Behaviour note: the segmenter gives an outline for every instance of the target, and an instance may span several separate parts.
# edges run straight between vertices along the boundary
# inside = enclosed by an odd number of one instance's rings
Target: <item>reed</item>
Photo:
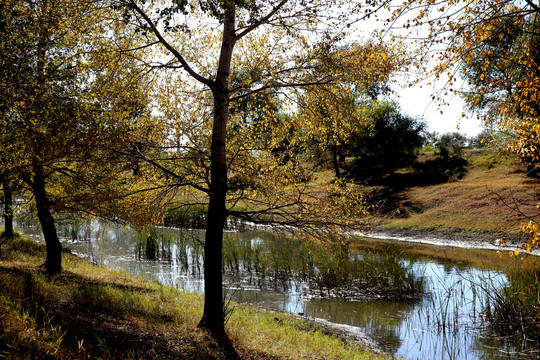
[[[164,226],[186,229],[205,229],[207,222],[207,215],[208,209],[207,205],[199,204],[171,209],[168,211],[164,219]],[[247,227],[246,223],[243,219],[231,217],[229,217],[225,225],[225,229],[230,230],[244,231]]]
[[[496,291],[489,289],[485,289],[490,295],[486,301],[485,312],[485,316],[490,328],[496,336],[514,336],[517,334],[525,339],[536,341],[540,341],[540,268],[525,266],[518,263],[507,270],[508,284],[500,290]]]

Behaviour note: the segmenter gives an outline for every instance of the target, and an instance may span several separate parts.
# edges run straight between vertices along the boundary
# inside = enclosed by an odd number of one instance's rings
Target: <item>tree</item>
[[[540,61],[538,41],[540,28],[537,24],[540,7],[534,0],[518,1],[512,0],[455,1],[448,4],[424,0],[410,0],[397,9],[393,9],[392,22],[398,17],[416,11],[403,25],[406,29],[416,25],[427,29],[428,36],[424,37],[420,52],[423,60],[437,60],[429,72],[439,77],[446,73],[450,79],[442,94],[434,94],[434,99],[444,103],[440,96],[449,93],[460,94],[460,89],[456,86],[458,70],[462,70],[466,78],[470,76],[470,85],[475,92],[465,94],[471,106],[495,111],[495,117],[485,117],[487,122],[495,122],[501,130],[507,130],[515,135],[508,148],[519,157],[530,162],[539,160],[537,151],[539,123]],[[524,245],[527,249],[538,242],[538,225],[532,222],[523,229],[531,234],[529,243]],[[425,61],[421,65],[422,69],[428,68]]]
[[[396,104],[386,101],[374,103],[368,108],[366,116],[369,122],[352,135],[349,144],[350,153],[355,157],[352,173],[355,177],[364,178],[391,173],[399,167],[408,166],[416,157],[416,152],[424,142],[423,133],[425,129],[425,123],[406,115],[402,114]]]
[[[152,163],[173,179],[176,187],[190,186],[208,198],[208,211],[204,250],[205,307],[199,325],[218,335],[224,334],[224,315],[222,284],[222,249],[223,229],[228,216],[236,216],[262,223],[279,223],[291,226],[323,226],[352,224],[351,214],[362,208],[351,205],[359,199],[349,193],[349,197],[328,196],[332,201],[324,202],[313,193],[298,185],[303,171],[298,161],[283,163],[272,152],[290,130],[300,128],[299,123],[274,122],[272,115],[258,127],[245,126],[230,108],[238,101],[249,96],[277,92],[280,100],[294,99],[295,91],[319,85],[330,85],[351,74],[369,73],[369,69],[351,68],[359,64],[341,64],[336,48],[345,37],[348,21],[354,22],[364,15],[360,3],[347,1],[325,1],[303,2],[282,0],[278,1],[181,1],[164,4],[127,0],[112,2],[126,10],[126,16],[120,21],[130,21],[137,31],[148,36],[149,44],[157,43],[154,50],[163,54],[146,62],[165,70],[159,103],[163,106],[161,112],[170,119],[171,139],[176,139],[175,148],[180,149],[169,161],[142,156],[142,160]],[[334,211],[338,203],[349,201],[348,213]],[[255,204],[252,211],[239,211],[238,203]],[[270,135],[263,149],[260,134],[263,129]],[[235,189],[229,189],[229,173],[235,177]],[[235,135],[242,133],[231,123],[237,123],[245,130],[243,138]],[[289,141],[292,147],[297,141],[292,136]],[[272,123],[285,125],[272,128]],[[287,184],[289,191],[280,191]]]
[[[449,152],[459,156],[464,148],[466,147],[467,143],[467,138],[463,135],[457,132],[445,133],[441,135],[436,145],[442,151]]]
[[[140,85],[141,78],[134,67],[117,60],[110,44],[114,42],[128,44],[120,28],[111,28],[100,16],[99,9],[78,1],[64,2],[61,7],[52,0],[28,1],[13,1],[4,2],[1,9],[5,15],[0,34],[5,39],[15,40],[2,42],[0,57],[2,64],[2,90],[0,120],[3,131],[0,135],[0,173],[5,180],[15,176],[22,179],[34,197],[36,211],[46,243],[47,257],[44,265],[47,273],[54,274],[61,271],[61,245],[56,232],[54,213],[75,211],[93,214],[117,216],[122,207],[118,206],[122,199],[141,188],[131,183],[125,168],[125,155],[103,151],[112,143],[125,149],[137,141],[148,140],[152,130],[140,109],[146,106],[148,99]],[[129,212],[133,214],[141,214],[133,205]],[[105,43],[109,51],[102,51]],[[9,186],[4,185],[4,193]]]
[[[5,41],[18,29],[23,30],[13,43],[6,41],[2,42],[1,54],[3,67],[2,76],[2,126],[4,130],[2,136],[2,158],[5,162],[2,171],[4,180],[11,173],[16,166],[21,165],[23,156],[19,152],[24,152],[28,146],[18,149],[18,145],[29,144],[22,141],[21,126],[21,118],[17,118],[14,114],[16,106],[27,107],[26,114],[29,118],[25,128],[40,131],[35,115],[44,110],[42,101],[45,95],[44,81],[46,65],[44,54],[48,45],[48,34],[46,22],[46,16],[47,8],[46,3],[36,4],[17,2],[7,2],[2,5],[3,19],[1,26],[1,34]],[[34,185],[36,205],[47,246],[47,255],[46,268],[49,273],[54,273],[59,271],[61,267],[61,246],[56,235],[56,231],[49,210],[48,200],[44,192],[43,171],[41,161],[36,153],[33,169],[35,173]],[[19,59],[13,56],[13,50],[19,50],[21,55]],[[37,136],[34,146],[36,150],[41,151]],[[4,191],[10,193],[9,188],[5,182]],[[28,107],[27,103],[35,101],[33,105]],[[18,88],[14,86],[20,82],[22,86]],[[29,16],[31,10],[36,18]],[[24,141],[30,140],[25,137]]]
[[[530,177],[535,174],[535,168],[540,156],[537,149],[539,144],[535,131],[530,131],[528,118],[537,118],[540,114],[540,105],[535,101],[530,101],[531,90],[527,84],[529,76],[540,77],[538,70],[527,65],[530,61],[536,64],[540,63],[540,52],[536,50],[540,42],[540,36],[537,29],[538,25],[536,17],[516,17],[508,13],[504,12],[501,17],[493,20],[485,28],[481,28],[476,36],[475,42],[479,44],[469,55],[463,65],[463,73],[470,87],[464,96],[470,107],[484,116],[484,120],[493,126],[508,128],[515,133],[514,142],[509,145],[517,151],[519,159],[527,166],[527,173]],[[531,60],[523,59],[531,56]]]
[[[341,82],[330,85],[322,85],[308,89],[304,92],[299,100],[300,110],[298,115],[300,120],[304,125],[306,140],[312,144],[316,149],[330,152],[336,178],[340,178],[341,159],[345,154],[345,150],[351,135],[364,124],[368,121],[363,114],[363,108],[380,95],[389,92],[388,84],[391,73],[398,69],[398,64],[403,55],[391,48],[386,44],[367,43],[363,45],[357,44],[353,46],[339,48],[337,56],[342,63],[348,63],[348,68],[365,72],[360,75],[352,73],[340,79]],[[370,69],[369,77],[365,69]]]
[[[13,237],[13,191],[12,186],[10,182],[7,178],[7,176],[3,177],[1,182],[2,186],[3,198],[3,205],[4,209],[3,213],[4,221],[5,228],[3,233],[4,237],[9,238]]]

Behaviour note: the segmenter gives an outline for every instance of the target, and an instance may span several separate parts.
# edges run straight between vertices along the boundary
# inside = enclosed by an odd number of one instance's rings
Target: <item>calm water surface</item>
[[[291,282],[285,290],[257,287],[245,278],[226,277],[226,293],[236,301],[288,312],[299,313],[360,329],[376,342],[377,346],[385,352],[408,359],[449,359],[462,360],[493,359],[539,359],[538,345],[525,341],[494,339],[486,335],[481,322],[481,311],[486,300],[481,288],[489,287],[492,291],[505,285],[506,277],[498,272],[435,262],[417,261],[409,264],[418,276],[426,277],[428,293],[418,301],[398,302],[379,300],[357,301],[309,295],[303,282]],[[157,280],[164,284],[189,291],[203,292],[203,286],[199,275],[184,270],[172,257],[172,261],[138,261],[135,231],[131,229],[92,221],[91,225],[76,229],[60,228],[63,244],[75,253],[110,268],[126,271],[135,275]],[[254,244],[264,241],[268,234],[251,232],[225,234],[250,240]],[[27,226],[22,231],[41,240],[41,234],[35,226]],[[181,230],[168,229],[173,233]]]

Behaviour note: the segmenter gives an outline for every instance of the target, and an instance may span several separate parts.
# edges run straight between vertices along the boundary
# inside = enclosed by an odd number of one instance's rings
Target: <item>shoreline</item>
[[[513,251],[517,250],[524,251],[521,245],[525,239],[521,239],[514,235],[506,236],[500,233],[481,233],[475,234],[468,232],[457,230],[453,231],[451,230],[425,229],[421,230],[407,229],[392,229],[376,228],[375,230],[358,234],[359,236],[372,239],[411,243],[416,243],[437,246],[454,247],[466,249],[492,250],[495,251]],[[529,254],[537,256],[540,256],[540,248],[530,250]],[[506,238],[506,246],[502,245],[500,241],[501,238]]]

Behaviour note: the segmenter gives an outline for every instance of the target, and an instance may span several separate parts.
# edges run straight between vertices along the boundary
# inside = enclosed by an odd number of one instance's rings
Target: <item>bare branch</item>
[[[158,40],[172,55],[176,57],[188,74],[198,81],[212,88],[214,83],[211,80],[204,77],[199,74],[193,69],[189,65],[182,55],[163,37],[161,33],[153,22],[148,16],[135,2],[136,1],[131,0],[129,3],[138,14],[143,18],[150,28]]]
[[[269,13],[258,21],[248,27],[239,34],[235,36],[234,41],[235,42],[237,41],[251,32],[256,29],[260,26],[265,23],[283,7],[287,2],[287,0],[282,0],[279,4],[274,7]]]

